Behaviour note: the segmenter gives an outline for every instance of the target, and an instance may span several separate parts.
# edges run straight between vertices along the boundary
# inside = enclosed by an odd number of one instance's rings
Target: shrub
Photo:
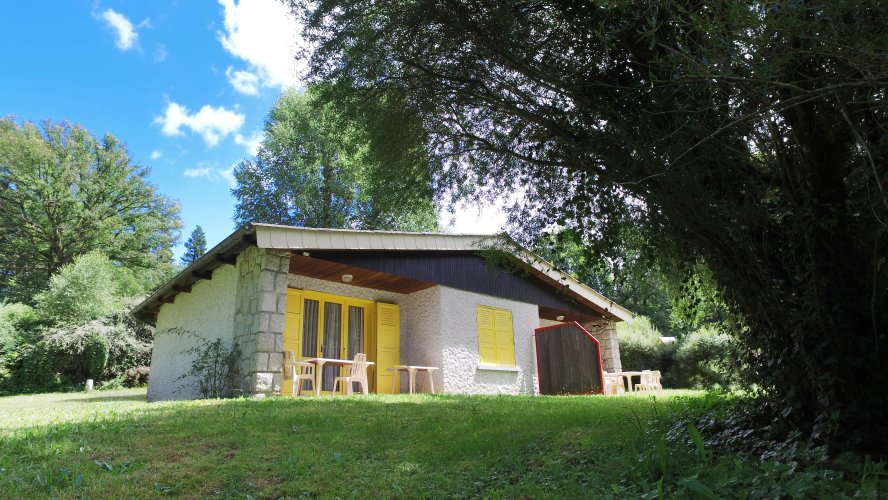
[[[188,334],[202,341],[193,347],[184,351],[184,354],[193,356],[190,370],[181,376],[177,380],[193,379],[191,383],[185,384],[176,391],[180,391],[190,386],[195,386],[201,398],[218,398],[231,395],[233,387],[232,382],[237,373],[237,363],[240,357],[239,345],[234,344],[231,349],[226,348],[221,339],[207,340],[191,332],[172,331],[168,333]]]
[[[10,376],[10,367],[20,355],[20,350],[30,342],[30,332],[38,322],[37,316],[33,309],[25,304],[15,303],[8,304],[0,302],[0,384]]]
[[[683,337],[673,344],[665,345],[659,339],[659,333],[646,318],[640,316],[636,318],[632,325],[618,324],[617,330],[619,342],[621,362],[624,370],[635,371],[647,369],[662,371],[664,387],[684,387],[709,388],[719,386],[725,387],[739,383],[740,378],[738,365],[736,361],[738,347],[734,337],[711,328],[704,328]]]
[[[103,253],[93,251],[79,257],[73,263],[63,266],[56,274],[51,277],[49,287],[35,297],[36,308],[41,316],[54,324],[79,324],[105,316],[121,305],[117,294],[116,267]]]
[[[97,334],[93,334],[87,338],[84,348],[84,355],[86,367],[86,373],[88,377],[95,379],[100,379],[103,374],[108,362],[109,350],[108,342],[101,336]]]
[[[736,365],[733,361],[736,350],[736,344],[733,337],[710,328],[703,328],[683,338],[679,344],[675,357],[676,365],[682,385],[690,387],[705,388],[716,386],[729,386],[737,381]]]
[[[617,331],[620,350],[621,363],[624,370],[663,369],[663,344],[659,339],[660,333],[646,317],[639,316],[630,324],[622,322],[617,325]]]
[[[85,379],[92,378],[97,381],[108,380],[123,376],[127,369],[149,363],[153,329],[138,323],[128,314],[128,309],[121,309],[103,318],[89,321],[76,326],[58,326],[41,329],[35,336],[36,341],[22,348],[12,367],[12,377],[6,389],[19,392],[26,391],[79,387]]]
[[[126,370],[123,381],[123,385],[126,387],[137,387],[147,385],[150,373],[150,368],[143,365]]]

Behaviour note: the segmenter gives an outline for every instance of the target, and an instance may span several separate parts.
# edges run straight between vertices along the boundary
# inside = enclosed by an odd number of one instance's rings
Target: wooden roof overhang
[[[395,252],[415,252],[417,256],[443,252],[457,254],[472,255],[489,248],[503,248],[502,243],[511,241],[491,235],[454,235],[434,233],[416,233],[298,228],[294,227],[252,223],[240,228],[170,280],[133,309],[134,316],[142,321],[153,324],[162,305],[173,302],[178,293],[189,293],[196,282],[203,279],[211,279],[213,271],[221,265],[235,265],[238,254],[248,246],[291,251],[290,273],[339,282],[343,274],[353,275],[351,285],[403,293],[412,293],[438,284],[441,280],[423,274],[411,275],[397,274],[348,262],[339,262],[329,256],[336,253],[343,255],[377,254]],[[511,243],[507,253],[528,278],[555,291],[577,307],[554,304],[540,304],[540,317],[556,320],[563,315],[565,321],[595,319],[602,316],[631,322],[632,313],[568,275],[556,270],[554,266],[532,253]]]

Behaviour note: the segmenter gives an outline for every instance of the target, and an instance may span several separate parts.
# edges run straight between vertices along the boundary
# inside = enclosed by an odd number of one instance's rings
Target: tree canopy
[[[186,252],[182,257],[181,260],[182,265],[187,266],[194,262],[206,253],[207,249],[207,245],[205,233],[200,225],[197,225],[184,245]]]
[[[745,338],[753,378],[773,399],[777,422],[839,445],[885,452],[888,438],[881,430],[888,415],[888,345],[888,268],[884,258],[888,230],[886,98],[888,79],[888,12],[883,2],[834,0],[735,2],[704,2],[681,0],[610,2],[531,2],[463,0],[381,2],[328,0],[290,1],[295,13],[304,15],[305,35],[312,44],[311,69],[314,81],[325,82],[323,99],[348,105],[373,96],[397,96],[417,112],[428,135],[427,147],[442,161],[435,173],[435,185],[523,187],[526,196],[523,215],[514,219],[526,234],[539,237],[552,227],[567,229],[592,262],[603,257],[619,258],[623,228],[634,227],[641,235],[639,248],[679,276],[704,263],[720,291],[749,327]]]
[[[178,203],[158,193],[156,187],[147,181],[148,168],[134,164],[124,144],[108,133],[99,139],[80,126],[46,121],[40,127],[28,122],[20,124],[10,119],[1,119],[0,124],[0,300],[29,302],[48,283],[51,276],[78,256],[100,248],[113,262],[141,273],[140,282],[150,282],[155,271],[162,272],[172,265],[171,246],[177,241],[180,224]]]
[[[251,221],[313,227],[377,229],[432,230],[438,226],[430,179],[429,160],[421,141],[409,133],[402,135],[415,144],[406,144],[402,138],[399,147],[383,152],[368,145],[377,139],[372,122],[381,112],[396,120],[392,103],[377,103],[364,107],[364,114],[346,119],[338,113],[335,105],[319,103],[310,88],[307,92],[295,90],[285,91],[270,111],[265,126],[265,138],[255,158],[243,161],[234,170],[237,186],[232,190],[237,199],[235,220],[241,224]]]

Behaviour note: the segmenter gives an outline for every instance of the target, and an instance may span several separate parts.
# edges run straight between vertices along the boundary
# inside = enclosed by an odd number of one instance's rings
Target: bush
[[[10,376],[9,368],[20,355],[20,349],[31,341],[29,331],[39,322],[37,316],[32,308],[24,304],[14,303],[8,304],[0,302],[0,384]]]
[[[97,380],[101,378],[107,365],[109,353],[109,348],[108,343],[101,335],[93,334],[88,338],[84,347],[84,355],[86,366],[86,373],[88,377]]]
[[[138,323],[129,315],[128,308],[119,310],[103,318],[94,320],[75,326],[58,326],[40,329],[35,337],[36,342],[22,348],[12,367],[12,376],[5,389],[18,392],[79,387],[89,377],[97,381],[108,380],[124,376],[127,369],[149,363],[153,329]]]
[[[184,385],[176,391],[182,390],[190,386],[195,386],[201,398],[218,398],[232,395],[233,381],[237,375],[237,362],[241,356],[238,344],[234,344],[231,349],[225,347],[221,339],[209,340],[201,337],[192,332],[186,332],[175,330],[168,333],[187,334],[202,340],[199,344],[183,352],[193,357],[190,370],[176,380],[184,380],[191,379],[191,382]]]
[[[664,387],[687,387],[700,388],[725,387],[738,384],[741,378],[736,360],[738,347],[734,337],[711,328],[704,328],[680,338],[677,342],[667,345],[662,343],[659,338],[659,333],[645,317],[637,317],[632,325],[619,324],[617,329],[622,367],[626,371],[658,370],[662,372]]]
[[[123,381],[123,385],[126,387],[137,387],[147,385],[150,373],[150,368],[143,365],[126,370]]]
[[[775,441],[768,430],[776,412],[767,402],[756,398],[725,398],[711,394],[701,401],[687,400],[686,414],[682,416],[671,415],[653,418],[646,427],[639,427],[641,434],[638,444],[639,455],[634,467],[629,468],[621,484],[613,487],[614,498],[881,498],[888,487],[888,462],[874,462],[870,458],[848,454],[832,457],[827,448],[801,439],[797,435]]]
[[[620,352],[621,363],[624,370],[637,371],[647,369],[657,369],[664,371],[663,353],[664,354],[663,344],[659,339],[660,333],[645,316],[637,316],[631,325],[623,322],[618,324],[617,330]]]
[[[720,333],[712,329],[704,328],[684,337],[678,345],[675,359],[681,382],[685,387],[706,388],[717,386],[728,387],[737,381],[734,359],[736,344],[733,337],[724,333]]]
[[[35,297],[37,311],[44,318],[54,324],[79,324],[105,316],[121,305],[117,291],[118,287],[116,281],[117,274],[116,266],[102,253],[94,251],[79,257],[73,263],[63,266],[50,280],[49,288]]]

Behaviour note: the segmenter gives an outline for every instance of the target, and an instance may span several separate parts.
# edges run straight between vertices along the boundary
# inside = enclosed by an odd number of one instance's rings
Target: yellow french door
[[[374,303],[366,300],[306,290],[289,290],[284,345],[295,352],[297,359],[320,357],[334,359],[353,359],[356,353],[366,352],[366,342],[370,329],[370,318]],[[332,366],[324,366],[322,392],[331,392],[335,379],[343,369]],[[292,386],[282,386],[282,394],[291,394]]]
[[[284,336],[284,349],[293,351],[298,359],[317,357],[352,360],[358,352],[366,353],[369,361],[375,362],[368,372],[372,392],[391,393],[392,373],[387,369],[400,363],[400,307],[395,304],[377,303],[372,301],[306,290],[288,289],[286,317]],[[335,378],[343,369],[324,366],[322,392],[331,392]],[[292,395],[292,380],[283,380],[282,395]]]

